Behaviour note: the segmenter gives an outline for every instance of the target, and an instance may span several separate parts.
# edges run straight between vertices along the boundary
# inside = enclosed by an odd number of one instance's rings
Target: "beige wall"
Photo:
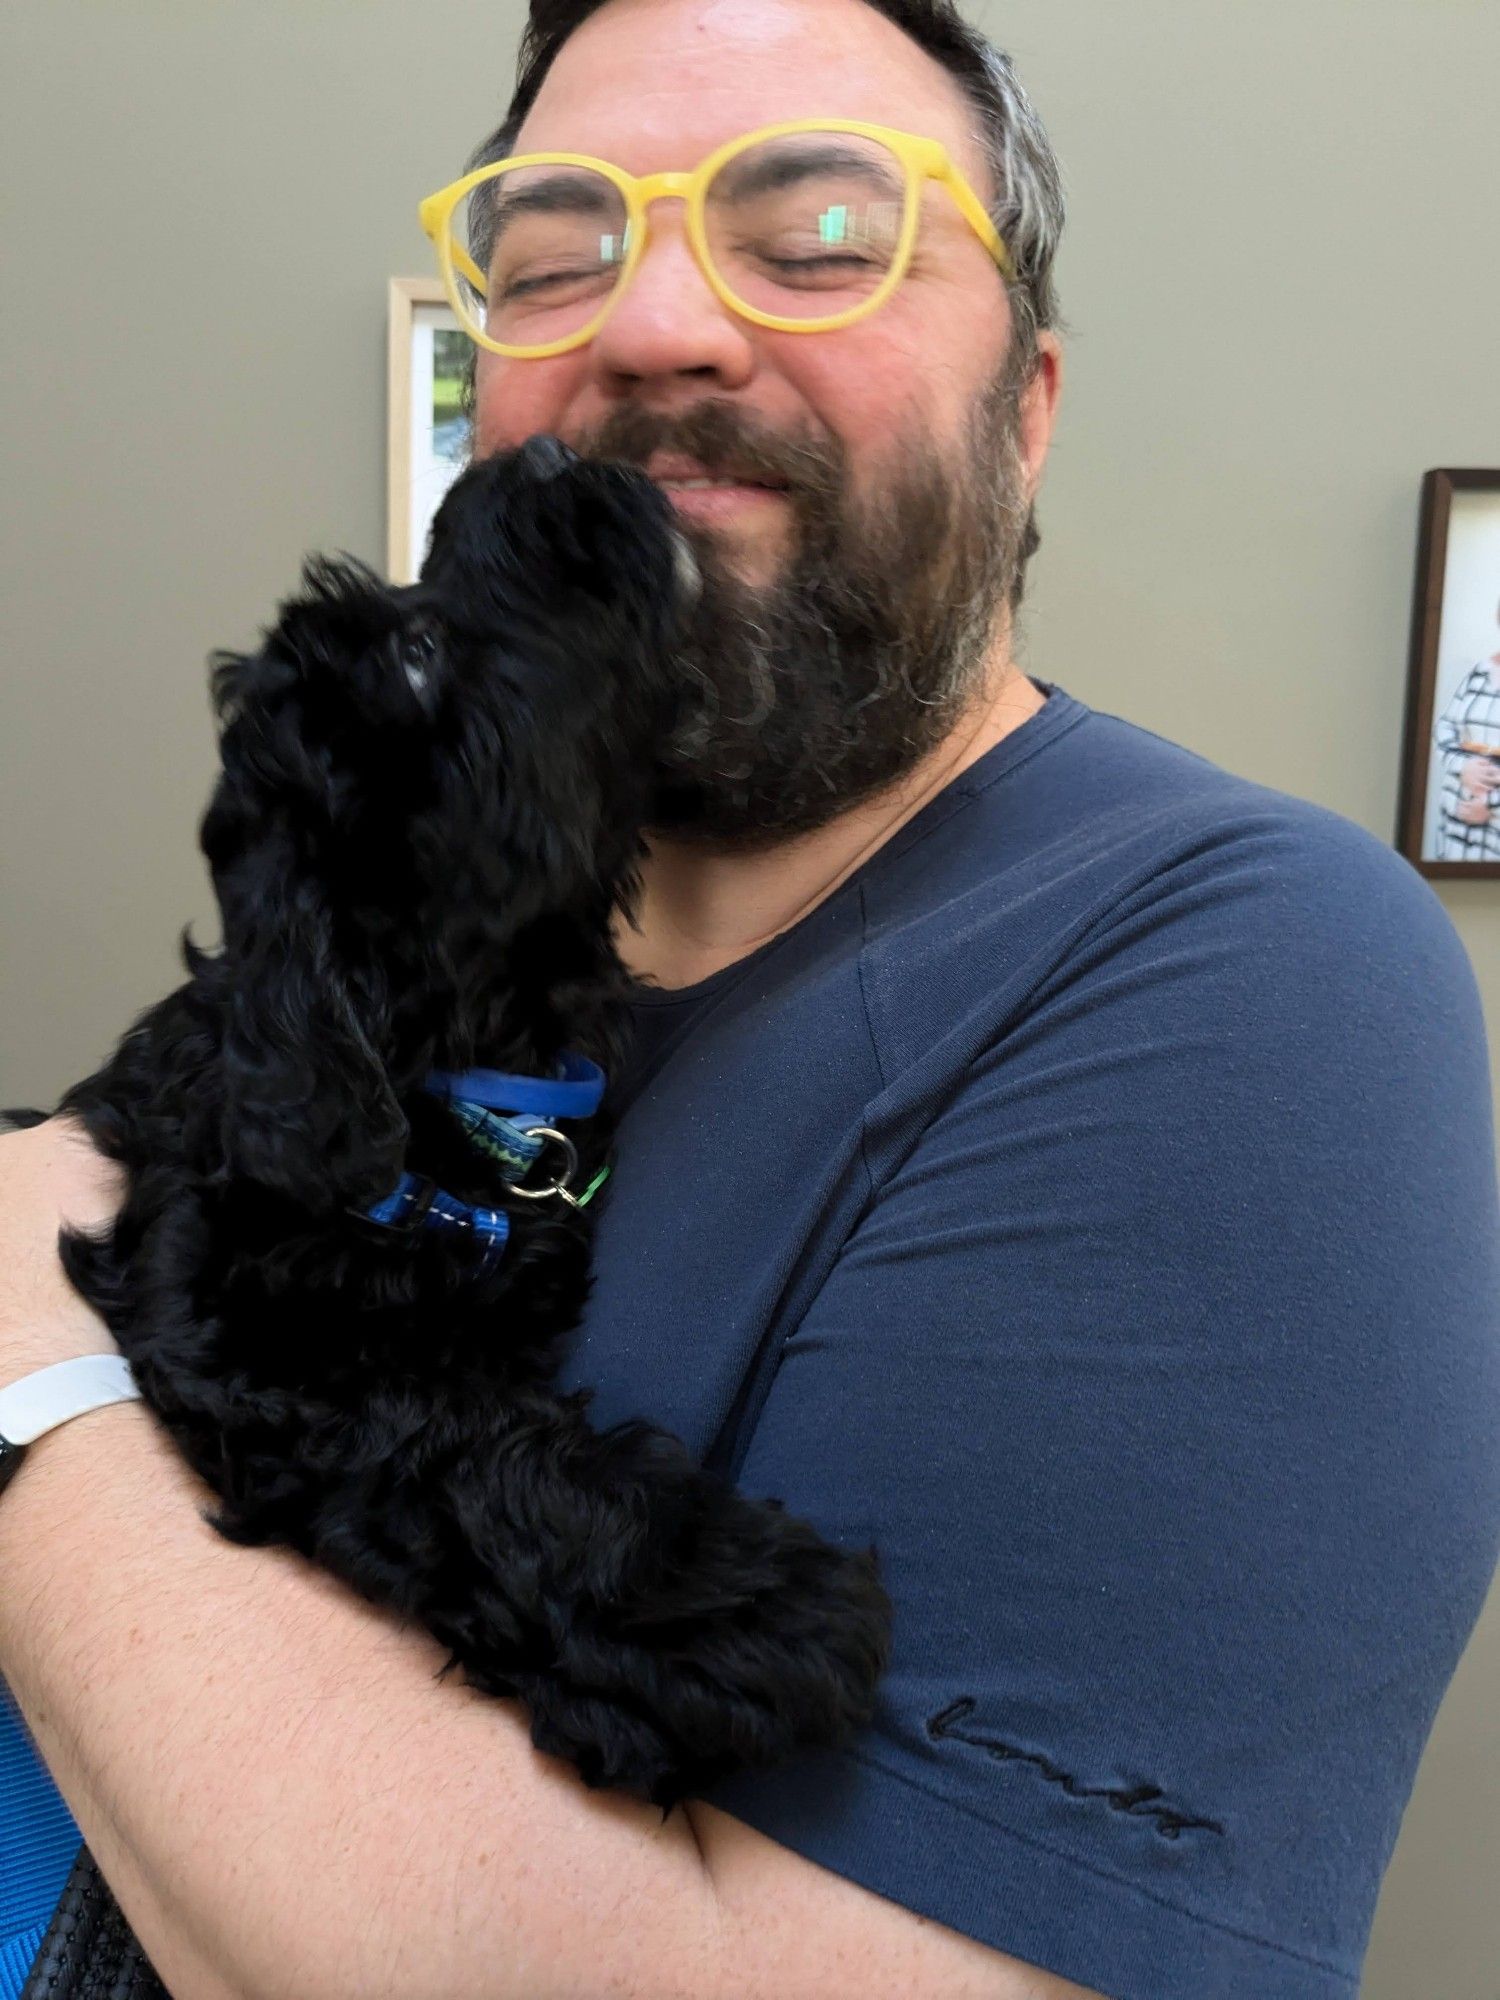
[[[450,0],[8,0],[0,93],[0,181],[12,201],[4,276],[4,653],[0,676],[0,1104],[46,1101],[102,1057],[131,1015],[178,981],[177,930],[217,935],[193,833],[213,770],[202,660],[211,646],[248,644],[315,546],[383,559],[384,300],[387,276],[428,270],[414,203],[452,175],[508,99],[523,6]],[[1059,149],[1072,212],[1059,266],[1063,308],[1076,329],[1043,503],[1024,658],[1032,671],[1235,769],[1392,836],[1420,479],[1429,466],[1500,466],[1500,157],[1495,147],[1500,5],[1484,0],[993,0],[973,14],[1015,58]],[[1500,1961],[1500,1593],[1495,1596],[1440,1716],[1386,1885],[1368,1963],[1366,2000],[1496,2000]],[[1442,884],[1496,1022],[1500,1003],[1500,884]]]

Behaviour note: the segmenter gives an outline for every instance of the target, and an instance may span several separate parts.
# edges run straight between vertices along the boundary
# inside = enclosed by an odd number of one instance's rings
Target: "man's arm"
[[[1082,1993],[816,1867],[706,1806],[692,1808],[709,1834],[709,1866],[689,1818],[585,1787],[571,1767],[534,1749],[520,1707],[433,1678],[446,1656],[427,1635],[398,1625],[290,1553],[232,1548],[200,1518],[211,1497],[138,1403],[84,1416],[39,1440],[0,1503],[0,1666],[119,1903],[170,1990],[187,2000],[382,2000],[382,1996],[544,2000],[758,2000],[890,1991],[977,2000],[1067,2000]],[[104,1212],[46,1127],[0,1141],[0,1380],[110,1341],[46,1254],[60,1212],[81,1223]]]
[[[616,1794],[590,1792],[569,1766],[534,1750],[518,1703],[487,1700],[435,1675],[447,1656],[427,1634],[399,1626],[291,1553],[233,1548],[200,1517],[212,1498],[139,1403],[79,1417],[34,1444],[0,1503],[0,1667],[123,1910],[170,1988],[195,2000],[401,1994],[658,1993],[663,1969],[688,1992],[714,1942],[714,1903],[690,1825]],[[57,1123],[0,1138],[0,1381],[111,1341],[104,1327],[72,1292],[52,1252],[59,1215],[87,1224],[113,1209],[112,1174]]]
[[[488,1701],[433,1677],[446,1656],[426,1635],[399,1628],[292,1555],[231,1549],[199,1517],[210,1494],[178,1460],[141,1406],[122,1406],[75,1421],[36,1447],[0,1507],[0,1660],[40,1748],[126,1914],[170,1990],[206,2000],[247,1996],[518,1995],[712,1991],[693,1972],[713,1943],[713,1902],[690,1826],[616,1795],[590,1793],[571,1769],[533,1749],[517,1703]]]

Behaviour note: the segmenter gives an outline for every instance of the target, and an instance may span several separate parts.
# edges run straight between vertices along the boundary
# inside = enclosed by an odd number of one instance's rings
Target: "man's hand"
[[[119,1352],[105,1323],[70,1285],[57,1256],[57,1233],[65,1224],[95,1232],[115,1216],[123,1199],[126,1185],[124,1171],[99,1153],[77,1120],[56,1118],[26,1130],[0,1134],[0,1387],[36,1370],[81,1354]]]

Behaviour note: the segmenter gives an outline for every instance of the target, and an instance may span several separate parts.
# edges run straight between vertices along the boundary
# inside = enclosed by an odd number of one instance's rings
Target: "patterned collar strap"
[[[533,1135],[533,1129],[541,1123],[533,1113],[510,1118],[465,1098],[450,1097],[445,1100],[445,1107],[476,1148],[495,1162],[502,1178],[508,1182],[523,1178],[545,1149],[545,1137]]]
[[[438,1187],[434,1181],[404,1171],[394,1191],[363,1213],[370,1220],[405,1234],[424,1228],[463,1232],[485,1245],[480,1270],[487,1271],[502,1253],[509,1230],[509,1219],[504,1211],[467,1204]]]

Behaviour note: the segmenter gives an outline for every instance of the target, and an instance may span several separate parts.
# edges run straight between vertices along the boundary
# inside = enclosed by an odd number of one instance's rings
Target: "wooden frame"
[[[387,563],[390,580],[401,584],[415,581],[431,519],[446,489],[462,468],[464,455],[448,456],[438,445],[456,445],[455,418],[435,422],[435,353],[458,354],[467,344],[439,278],[391,278],[388,289],[388,344]],[[451,368],[440,373],[451,381]]]
[[[1427,472],[1423,483],[1396,841],[1397,849],[1428,879],[1500,878],[1500,470],[1436,469]],[[1493,770],[1485,771],[1485,752],[1492,752]]]

